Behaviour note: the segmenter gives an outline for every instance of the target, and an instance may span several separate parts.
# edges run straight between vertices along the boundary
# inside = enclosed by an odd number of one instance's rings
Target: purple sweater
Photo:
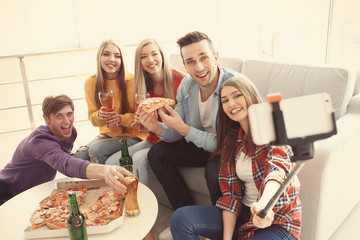
[[[4,169],[0,171],[0,181],[9,185],[9,189],[14,196],[30,188],[54,179],[57,171],[58,171],[69,177],[76,177],[86,179],[86,168],[90,162],[76,158],[70,154],[77,135],[75,128],[73,128],[72,135],[64,141],[60,141],[47,126],[40,126],[19,144],[12,158],[11,162],[6,165]]]

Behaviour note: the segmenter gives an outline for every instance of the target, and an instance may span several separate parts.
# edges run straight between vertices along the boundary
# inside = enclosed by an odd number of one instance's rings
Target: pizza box
[[[79,205],[80,211],[85,207],[92,205],[98,198],[104,190],[112,189],[106,184],[104,180],[79,180],[77,181],[71,181],[57,182],[55,187],[53,191],[65,189],[72,187],[85,185],[88,189],[86,196],[82,200],[83,203],[80,207]],[[45,225],[36,229],[32,229],[30,225],[24,230],[25,239],[41,238],[56,237],[61,237],[68,236],[68,229],[51,229]],[[87,231],[88,235],[95,234],[105,233],[110,232],[122,225],[124,220],[124,199],[122,203],[123,208],[123,212],[122,216],[109,222],[107,225],[97,226],[91,226],[87,227]],[[50,195],[51,193],[47,194]]]

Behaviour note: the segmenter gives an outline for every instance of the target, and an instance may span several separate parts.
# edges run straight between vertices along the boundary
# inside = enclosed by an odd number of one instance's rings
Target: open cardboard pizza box
[[[66,189],[72,187],[85,185],[88,189],[86,196],[82,200],[83,204],[79,207],[81,212],[82,209],[91,205],[95,202],[104,190],[112,189],[105,182],[104,180],[78,180],[80,181],[75,181],[57,182],[53,192],[59,190]],[[30,224],[24,231],[25,239],[40,238],[57,237],[61,237],[68,236],[68,229],[51,229],[45,225],[36,229],[31,229]],[[123,224],[124,216],[124,200],[122,203],[123,208],[123,212],[122,216],[109,222],[107,225],[97,226],[91,226],[87,227],[87,231],[88,235],[93,234],[105,233],[110,232],[117,228]],[[50,195],[51,193],[47,194]]]

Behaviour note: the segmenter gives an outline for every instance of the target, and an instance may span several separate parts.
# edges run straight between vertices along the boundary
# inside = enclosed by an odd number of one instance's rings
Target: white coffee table
[[[0,239],[24,239],[24,230],[29,224],[29,219],[33,211],[39,208],[39,202],[51,193],[54,188],[57,181],[63,181],[66,179],[57,179],[34,187],[16,196],[8,201],[0,207]],[[139,216],[132,218],[125,217],[122,225],[118,228],[109,233],[89,235],[89,239],[96,240],[105,239],[109,240],[116,239],[139,240],[143,239],[153,226],[157,217],[158,211],[158,203],[156,198],[150,189],[139,182],[138,193],[138,199],[141,212]],[[43,239],[68,240],[68,237],[58,237],[56,238],[41,238]],[[69,181],[79,180],[80,179],[66,178]]]

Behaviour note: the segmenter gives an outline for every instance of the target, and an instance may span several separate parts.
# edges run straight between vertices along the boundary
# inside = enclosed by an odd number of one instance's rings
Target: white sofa
[[[310,240],[334,239],[335,233],[341,224],[360,201],[360,191],[358,173],[360,166],[360,158],[356,150],[360,145],[360,73],[355,73],[343,68],[328,66],[297,65],[260,60],[243,60],[235,58],[219,58],[219,65],[231,68],[245,75],[254,82],[263,98],[269,93],[280,92],[283,98],[289,98],[323,92],[327,92],[331,95],[338,133],[330,138],[314,142],[315,154],[314,159],[308,161],[298,176],[302,185],[300,196],[303,208],[302,230],[301,239]],[[204,168],[190,168],[182,167],[180,171],[192,192],[196,203],[200,205],[211,205],[204,175]],[[170,206],[162,187],[150,169],[150,180],[149,185],[157,197],[159,202],[165,205]],[[184,70],[180,55],[171,55],[170,62],[179,69]],[[301,118],[298,123],[301,124]]]

